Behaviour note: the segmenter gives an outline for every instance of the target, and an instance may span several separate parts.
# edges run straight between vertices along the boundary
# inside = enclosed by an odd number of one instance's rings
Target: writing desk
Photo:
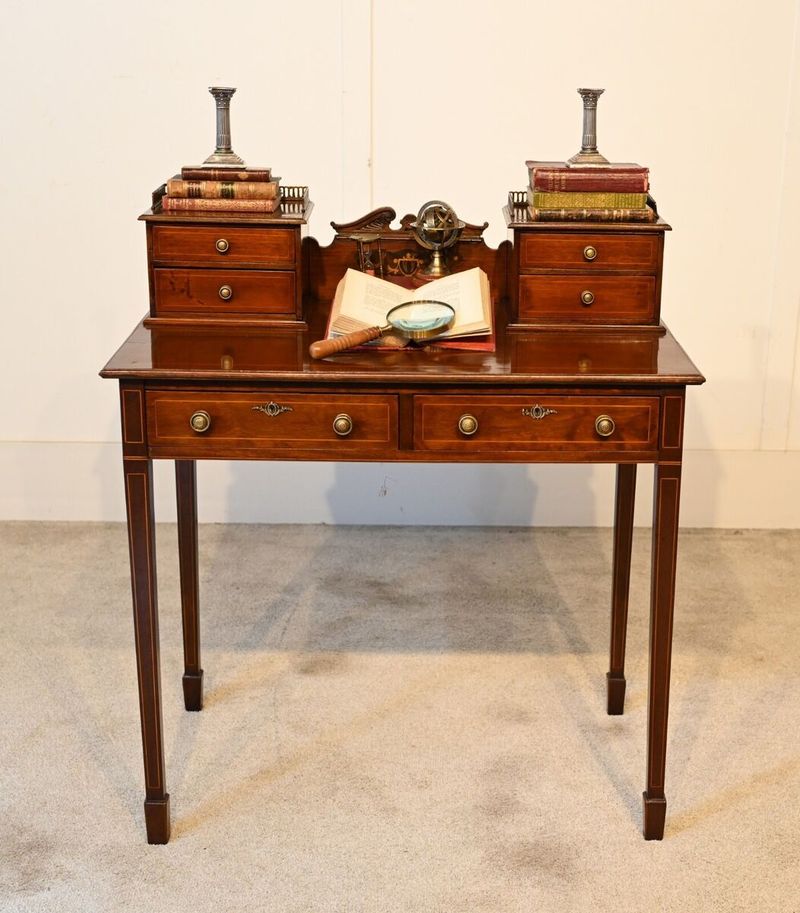
[[[148,842],[166,843],[171,831],[163,749],[152,478],[153,459],[175,460],[185,670],[182,679],[186,710],[202,709],[195,464],[200,459],[530,463],[612,463],[617,465],[608,704],[608,713],[622,714],[625,690],[624,661],[636,467],[640,463],[655,464],[646,789],[644,793],[644,838],[662,838],[666,807],[664,782],[685,393],[686,385],[703,383],[703,378],[667,329],[551,328],[507,329],[507,301],[498,300],[496,352],[433,351],[353,352],[315,363],[307,355],[308,342],[323,336],[330,298],[306,301],[307,328],[301,322],[265,328],[243,322],[186,324],[166,322],[140,323],[101,373],[120,382],[122,437],[146,792],[144,807]]]

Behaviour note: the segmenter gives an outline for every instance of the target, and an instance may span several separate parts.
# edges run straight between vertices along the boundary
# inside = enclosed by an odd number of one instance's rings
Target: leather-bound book
[[[530,187],[535,191],[558,192],[568,191],[589,192],[647,192],[649,188],[649,168],[633,163],[613,163],[608,166],[583,167],[579,166],[568,166],[562,162],[527,161],[526,165],[529,171]]]
[[[244,182],[208,180],[188,180],[175,176],[167,182],[167,193],[174,198],[191,198],[214,199],[243,200],[269,200],[278,198],[280,194],[280,186],[278,180],[267,182]]]
[[[645,207],[647,202],[647,194],[643,193],[606,191],[602,192],[580,192],[576,191],[556,192],[550,192],[535,190],[529,190],[529,203],[533,208],[548,209],[572,208],[605,209],[641,209]]]
[[[263,182],[268,182],[272,180],[271,173],[271,168],[246,168],[239,170],[231,168],[221,168],[198,166],[186,166],[181,169],[180,177],[186,180],[214,181]]]
[[[281,198],[256,200],[190,198],[172,197],[167,194],[161,200],[162,210],[168,212],[251,212],[268,214],[275,212],[280,208]]]
[[[623,208],[619,209],[604,208],[600,209],[584,208],[559,208],[551,209],[531,208],[530,212],[532,221],[576,221],[599,222],[655,222],[656,214],[648,207],[640,209]]]

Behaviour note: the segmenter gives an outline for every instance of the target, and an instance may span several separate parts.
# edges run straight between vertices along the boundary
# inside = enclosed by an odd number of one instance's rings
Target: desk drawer
[[[295,265],[295,233],[293,229],[231,227],[227,225],[213,226],[171,226],[155,225],[152,230],[152,260],[160,263],[181,265],[185,264],[232,268],[247,266],[285,268]]]
[[[522,234],[520,238],[519,266],[521,270],[532,269],[584,269],[590,272],[625,269],[626,270],[654,271],[659,267],[662,238],[660,234],[642,234],[578,233],[553,233],[538,232]]]
[[[414,409],[415,448],[419,450],[462,452],[565,451],[650,451],[658,448],[658,397],[592,396],[487,396],[416,396]]]
[[[656,310],[656,280],[654,276],[615,276],[603,275],[583,276],[561,275],[556,276],[528,275],[519,278],[519,319],[524,320],[539,319],[549,321],[567,320],[590,324],[640,324],[654,321]]]
[[[364,395],[286,394],[279,391],[265,391],[260,393],[152,391],[147,394],[148,440],[152,449],[189,446],[200,456],[207,450],[211,456],[216,448],[221,452],[329,451],[332,459],[339,453],[358,451],[389,452],[397,449],[397,399],[391,395]],[[340,420],[338,434],[333,422],[344,414],[349,421]]]
[[[155,315],[160,316],[176,316],[195,315],[205,317],[235,315],[280,317],[293,318],[295,313],[295,272],[289,271],[182,269],[154,269]]]

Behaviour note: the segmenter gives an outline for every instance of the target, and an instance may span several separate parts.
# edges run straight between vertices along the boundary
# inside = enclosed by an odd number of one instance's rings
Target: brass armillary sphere
[[[415,222],[410,224],[418,242],[425,248],[434,251],[430,263],[417,274],[426,278],[434,279],[450,274],[442,252],[455,244],[466,224],[459,219],[451,206],[442,201],[433,200],[426,203],[420,209]]]

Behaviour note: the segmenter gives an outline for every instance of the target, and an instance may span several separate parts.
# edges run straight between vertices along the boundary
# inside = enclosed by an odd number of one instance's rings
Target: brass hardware
[[[227,301],[232,298],[233,292],[232,288],[228,285],[223,285],[219,288],[218,293],[220,298]]]
[[[540,420],[551,414],[557,414],[557,410],[542,407],[538,404],[536,404],[529,408],[522,408],[522,414],[530,417],[535,420]]]
[[[584,248],[583,253],[584,258],[588,261],[593,261],[597,256],[597,251],[595,247],[589,245]]]
[[[602,437],[609,437],[615,432],[615,421],[609,416],[604,414],[597,417],[595,423],[595,429],[598,435]]]
[[[415,275],[418,270],[423,267],[424,261],[409,250],[403,252],[400,256],[394,258],[388,263],[387,270],[390,275],[401,275],[408,277]]]
[[[594,302],[595,298],[594,294],[589,290],[584,290],[581,294],[581,303],[586,306],[590,305]]]
[[[189,421],[191,429],[197,433],[203,433],[209,430],[211,423],[211,418],[208,412],[200,410],[192,414]]]
[[[265,404],[252,407],[252,411],[259,411],[270,417],[275,417],[285,412],[289,412],[293,411],[293,407],[278,404],[273,401],[271,401]]]
[[[474,435],[478,429],[478,421],[472,414],[463,414],[458,421],[458,428],[461,433],[467,436]]]
[[[215,242],[215,246],[217,251],[222,254],[226,253],[229,249],[229,243],[225,238],[220,238]]]
[[[333,429],[336,434],[342,437],[344,437],[350,434],[353,428],[353,420],[347,413],[341,413],[336,415],[333,421]]]
[[[232,370],[234,365],[234,360],[232,356],[228,354],[221,356],[220,365],[222,370]]]

